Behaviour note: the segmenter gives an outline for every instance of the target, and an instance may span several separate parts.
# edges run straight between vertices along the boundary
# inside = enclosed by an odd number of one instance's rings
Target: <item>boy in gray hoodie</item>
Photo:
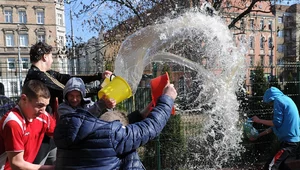
[[[91,101],[91,99],[87,98],[85,98],[86,94],[86,90],[85,85],[82,79],[77,77],[72,77],[74,78],[69,79],[65,86],[64,90],[63,91],[64,102],[59,105],[58,110],[58,115],[61,116],[65,114],[71,113],[75,111],[77,109],[83,109],[88,111],[94,115],[94,116],[98,117],[109,109],[114,108],[116,104],[115,100],[111,99],[105,98],[105,95],[103,98],[96,102]]]

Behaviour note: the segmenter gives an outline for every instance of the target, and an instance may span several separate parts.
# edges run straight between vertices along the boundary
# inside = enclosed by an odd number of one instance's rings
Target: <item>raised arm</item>
[[[128,152],[133,151],[131,150],[136,149],[142,145],[146,144],[148,141],[153,139],[158,136],[166,124],[170,116],[172,108],[174,104],[174,101],[177,95],[177,92],[172,84],[168,84],[165,88],[163,94],[159,99],[156,107],[154,107],[148,117],[142,121],[132,124],[127,125],[125,128],[121,126],[116,127],[115,138],[116,142],[114,142],[117,153],[121,155]]]

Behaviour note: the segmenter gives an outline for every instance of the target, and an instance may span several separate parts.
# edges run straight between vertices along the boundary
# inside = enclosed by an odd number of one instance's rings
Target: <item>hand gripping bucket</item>
[[[110,83],[110,80],[111,82],[114,78],[115,76],[116,75],[112,74],[110,76],[105,78],[101,85],[102,88],[106,86],[106,85]]]
[[[167,72],[166,73],[158,77],[154,78],[150,81],[151,91],[152,100],[153,106],[156,106],[157,101],[160,96],[162,95],[164,87],[169,83],[169,76]],[[175,109],[173,106],[171,114],[174,115],[175,115]]]
[[[116,76],[98,92],[98,98],[101,99],[104,95],[109,98],[115,100],[117,104],[126,99],[132,96],[132,93],[131,88],[128,84],[123,78],[119,76]]]

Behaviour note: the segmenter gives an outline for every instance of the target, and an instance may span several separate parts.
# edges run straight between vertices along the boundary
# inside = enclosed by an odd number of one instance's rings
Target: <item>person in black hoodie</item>
[[[72,76],[68,74],[62,74],[58,72],[50,69],[53,63],[52,52],[52,46],[42,42],[38,42],[30,48],[30,56],[31,68],[29,69],[26,77],[24,83],[28,82],[30,80],[39,80],[43,82],[48,88],[51,94],[49,106],[47,106],[47,112],[51,114],[56,118],[58,117],[57,112],[57,105],[63,101],[63,92],[64,86],[67,82]],[[53,140],[46,136],[45,135],[44,139],[34,163],[39,164],[51,164],[55,161],[56,149]],[[74,76],[79,77],[86,83],[88,83],[93,81],[105,79],[103,78],[108,77],[113,73],[109,71],[105,71],[104,73],[97,73],[93,75],[76,75]],[[48,156],[50,152],[49,158],[46,163],[46,159]]]

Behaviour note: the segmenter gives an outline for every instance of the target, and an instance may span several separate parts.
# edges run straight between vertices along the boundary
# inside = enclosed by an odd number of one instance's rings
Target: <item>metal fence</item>
[[[147,170],[158,169],[156,170],[165,169],[186,169],[185,164],[190,155],[189,150],[189,140],[194,137],[200,135],[203,124],[203,119],[202,115],[185,114],[177,113],[176,116],[172,116],[164,130],[160,136],[146,145],[138,149],[139,154]],[[243,165],[252,166],[256,164],[260,164],[266,160],[275,150],[278,146],[275,135],[268,135],[254,142],[244,139],[241,144],[246,148],[246,151],[242,153],[240,158],[236,160],[228,160],[229,162],[233,162],[238,166]],[[20,89],[22,82],[26,75],[27,69],[22,70],[22,77],[20,74],[17,64],[13,66],[6,62],[7,63],[0,63],[0,93],[8,96],[13,99],[17,98],[20,93]],[[151,100],[151,93],[150,88],[144,87],[139,87],[134,96],[118,104],[117,108],[125,111],[129,113],[135,110],[142,110]],[[296,103],[300,105],[299,98],[299,81],[286,81],[283,90],[286,94],[291,96]],[[272,119],[272,109],[253,106],[251,110],[248,109],[247,116],[259,115],[261,118]],[[262,96],[245,96],[248,107],[252,100],[262,100]],[[94,91],[90,91],[89,96],[96,100],[98,94]],[[259,125],[254,126],[260,131],[264,130],[267,127]],[[92,89],[99,84],[88,84],[88,88]],[[205,156],[205,153],[199,153],[199,155]],[[90,72],[86,72],[86,74],[94,74]],[[296,89],[296,91],[290,89],[292,88]],[[29,69],[30,65],[27,66]]]

